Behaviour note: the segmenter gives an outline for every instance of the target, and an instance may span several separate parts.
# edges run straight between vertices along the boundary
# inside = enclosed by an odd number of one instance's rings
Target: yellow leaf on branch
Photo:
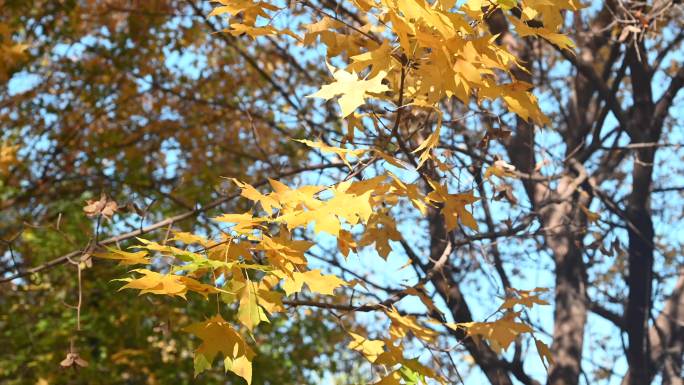
[[[329,68],[333,75],[335,82],[322,86],[320,90],[307,97],[315,97],[329,100],[336,96],[340,96],[338,102],[340,106],[342,117],[346,117],[355,111],[359,107],[365,103],[365,100],[372,96],[369,94],[377,94],[389,91],[389,87],[381,82],[386,77],[386,72],[381,71],[375,76],[369,79],[359,79],[358,75],[354,72],[348,72],[342,69],[337,69],[329,65]]]
[[[196,323],[185,328],[185,331],[193,334],[201,339],[202,343],[195,351],[195,376],[210,367],[218,353],[223,353],[224,357],[224,366],[226,371],[231,371],[246,380],[247,384],[251,384],[252,376],[252,360],[255,354],[235,329],[226,321],[221,316],[217,315],[203,322]]]
[[[372,363],[376,361],[379,355],[383,353],[385,344],[382,340],[371,340],[358,334],[349,331],[349,335],[354,339],[348,344],[348,348],[358,351],[366,358]]]
[[[445,218],[445,222],[448,232],[458,227],[458,221],[474,230],[478,230],[478,226],[473,215],[464,207],[480,200],[473,195],[473,191],[459,194],[449,194],[447,187],[432,181],[430,183],[433,191],[428,194],[427,198],[433,202],[439,203],[443,204],[442,212]]]
[[[311,292],[326,295],[333,295],[336,288],[347,285],[347,283],[336,276],[332,275],[323,275],[319,269],[302,272],[295,272],[290,276],[284,275],[283,288],[287,296],[302,291],[304,283],[306,284]]]
[[[109,247],[106,247],[107,252],[101,252],[93,253],[93,255],[99,258],[115,260],[119,261],[121,265],[149,264],[152,261],[147,257],[148,253],[147,251],[129,252]]]

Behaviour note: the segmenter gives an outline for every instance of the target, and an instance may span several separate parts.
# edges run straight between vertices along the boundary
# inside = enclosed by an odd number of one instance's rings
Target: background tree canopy
[[[325,384],[682,384],[684,345],[684,173],[683,155],[684,7],[680,1],[405,0],[179,1],[88,0],[0,1],[0,382],[10,384],[168,384],[172,383]]]

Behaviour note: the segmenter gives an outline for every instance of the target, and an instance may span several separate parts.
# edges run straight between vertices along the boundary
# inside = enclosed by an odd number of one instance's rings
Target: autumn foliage
[[[681,254],[676,238],[655,239],[650,201],[654,157],[684,78],[677,51],[683,35],[673,14],[682,10],[679,2],[582,4],[574,0],[409,0],[289,1],[220,0],[206,1],[71,1],[39,7],[5,0],[0,21],[0,80],[7,95],[0,98],[0,201],[4,257],[2,309],[16,313],[0,318],[4,338],[36,349],[0,366],[0,379],[26,375],[32,366],[56,364],[31,374],[31,381],[43,384],[93,381],[96,371],[114,367],[124,383],[224,383],[223,371],[238,383],[317,383],[432,384],[472,383],[579,384],[588,343],[585,333],[592,312],[616,329],[605,333],[601,358],[626,356],[615,373],[592,361],[596,382],[620,377],[624,384],[678,383],[684,345]],[[18,327],[35,313],[39,317],[59,317],[54,326]],[[653,75],[668,78],[654,98]],[[659,67],[666,56],[674,64],[668,73]],[[624,333],[629,341],[623,352],[616,348]],[[37,348],[34,335],[51,336]],[[627,75],[631,78],[628,92],[619,88]],[[554,75],[575,79],[572,88]],[[668,289],[653,294],[654,281]],[[681,208],[681,197],[664,202]],[[676,163],[678,146],[666,158]],[[621,25],[630,16],[641,22]]]

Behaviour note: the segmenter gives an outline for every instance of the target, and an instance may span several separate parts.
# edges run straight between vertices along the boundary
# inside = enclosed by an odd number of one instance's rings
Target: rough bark
[[[629,197],[626,211],[628,223],[628,271],[627,284],[629,291],[625,315],[625,327],[628,337],[627,359],[630,369],[628,384],[647,384],[649,377],[649,343],[647,338],[648,324],[652,302],[652,285],[654,254],[654,230],[651,216],[650,199],[655,153],[655,148],[644,148],[635,152],[632,176],[632,191]],[[639,46],[627,52],[634,97],[634,103],[630,111],[630,126],[625,127],[634,143],[658,142],[662,127],[653,127],[651,121],[655,107],[653,102],[649,67],[636,50],[642,48]]]

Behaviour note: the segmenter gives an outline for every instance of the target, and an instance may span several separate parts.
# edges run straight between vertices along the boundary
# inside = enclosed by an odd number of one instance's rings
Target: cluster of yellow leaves
[[[343,254],[373,245],[380,256],[387,258],[392,250],[392,242],[402,240],[390,211],[402,199],[425,216],[429,206],[441,209],[448,232],[462,225],[476,231],[478,226],[468,207],[478,201],[471,191],[450,194],[448,182],[426,178],[429,190],[425,196],[419,183],[407,183],[389,172],[361,181],[345,180],[330,186],[302,186],[296,189],[270,179],[271,192],[263,192],[249,184],[234,180],[243,197],[254,203],[248,212],[224,214],[213,219],[228,226],[217,241],[196,234],[176,233],[171,240],[188,245],[184,248],[142,240],[136,252],[111,249],[98,256],[120,261],[122,265],[153,264],[153,253],[172,263],[166,274],[144,269],[132,270],[137,276],[124,279],[125,287],[145,293],[185,298],[189,291],[205,297],[215,293],[224,303],[237,307],[237,319],[245,331],[218,315],[185,329],[203,339],[195,354],[195,369],[197,374],[209,367],[220,352],[224,357],[224,367],[250,382],[253,353],[240,332],[252,333],[261,322],[268,322],[271,314],[283,311],[283,298],[308,290],[309,295],[333,295],[336,289],[352,284],[332,275],[309,269],[306,254],[314,243],[294,237],[295,230],[311,229],[317,234],[323,232],[335,237]],[[321,42],[327,49],[328,60],[340,56],[346,67],[328,66],[334,80],[309,96],[338,102],[348,128],[347,140],[353,145],[355,131],[364,131],[364,118],[396,135],[400,124],[391,129],[377,114],[358,114],[357,109],[369,103],[390,106],[396,117],[408,105],[436,115],[436,129],[414,145],[413,154],[418,154],[417,169],[429,161],[443,171],[449,167],[434,155],[439,146],[442,115],[440,104],[451,97],[467,104],[498,100],[510,111],[539,125],[548,123],[527,83],[516,80],[511,71],[522,67],[515,57],[489,33],[485,19],[493,10],[520,8],[522,16],[507,16],[520,36],[537,36],[567,50],[573,44],[559,32],[563,11],[580,8],[574,0],[551,2],[544,0],[470,0],[457,4],[456,0],[351,0],[352,4],[367,16],[368,24],[353,27],[326,16],[303,27],[303,37],[273,21],[276,15],[285,11],[271,2],[250,0],[216,0],[219,4],[209,16],[226,16],[230,25],[225,31],[235,36],[285,35],[306,46]],[[369,361],[388,369],[378,384],[421,383],[428,377],[446,384],[446,380],[415,359],[405,359],[401,341],[413,337],[429,345],[435,342],[439,333],[393,308],[381,309],[391,323],[386,339],[371,340],[352,332],[349,347],[362,353]],[[521,312],[513,308],[543,303],[536,291],[513,291],[499,310],[504,314],[497,321],[454,324],[435,323],[466,332],[467,336],[485,340],[497,350],[505,350],[520,334],[533,334],[532,328],[520,321]],[[370,154],[369,163],[379,158],[396,168],[407,169],[405,161],[395,158],[387,143],[362,149],[335,147],[322,142],[302,140],[298,141],[324,154],[334,154],[353,171],[354,161]],[[486,178],[515,176],[515,170],[500,162],[487,169]],[[418,296],[432,311],[437,309],[428,296],[416,287],[407,294]],[[541,358],[551,359],[546,345],[535,339]]]
[[[326,18],[309,26],[303,40],[310,44],[318,39],[328,47],[328,55],[333,57],[345,52],[350,58],[349,71],[360,72],[370,67],[369,76],[373,79],[386,78],[389,89],[395,92],[404,92],[404,96],[415,104],[436,106],[444,97],[455,97],[468,104],[472,95],[478,100],[502,98],[512,112],[541,124],[548,122],[537,106],[536,100],[528,91],[529,85],[517,82],[501,84],[497,70],[510,75],[510,69],[518,65],[513,55],[494,43],[494,37],[488,34],[484,19],[492,10],[493,2],[478,0],[470,0],[461,6],[461,12],[453,12],[456,1],[437,1],[411,0],[401,1],[379,0],[375,1],[354,2],[360,9],[375,16],[378,24],[369,24],[359,29],[344,32],[341,23]],[[565,36],[556,32],[562,21],[561,11],[579,9],[579,3],[572,1],[563,1],[552,5],[544,1],[527,1],[522,4],[523,19],[510,18],[520,36],[540,36],[563,48],[572,48],[572,43]],[[347,115],[362,102],[362,87],[350,90],[348,85],[360,81],[348,72],[338,72],[345,75],[345,82],[335,76],[337,81],[313,95],[328,98],[342,94],[343,117]],[[399,89],[403,68],[399,58],[414,64],[404,76],[406,85],[403,90]],[[396,40],[369,38],[374,31],[391,33]],[[544,28],[531,28],[526,23],[533,20],[543,22]],[[351,91],[358,96],[346,96]],[[361,47],[365,52],[358,53]]]
[[[411,384],[422,384],[427,383],[426,378],[430,378],[442,384],[448,384],[447,380],[430,368],[419,362],[416,358],[410,359],[405,358],[401,343],[409,335],[419,339],[425,343],[433,343],[437,337],[437,332],[420,324],[415,317],[400,314],[395,308],[385,310],[385,314],[391,321],[390,334],[388,338],[379,340],[373,340],[353,332],[348,333],[352,339],[347,347],[361,353],[367,360],[375,365],[383,365],[387,370],[375,385],[398,385],[402,383]]]
[[[223,15],[229,17],[230,27],[223,31],[236,36],[246,34],[253,38],[266,35],[278,35],[285,34],[297,38],[297,36],[288,29],[277,29],[270,24],[271,18],[269,11],[277,11],[281,9],[267,1],[237,0],[217,0],[221,5],[213,9],[209,16],[219,16]],[[264,23],[257,25],[260,19],[264,19]],[[241,18],[235,18],[240,14]],[[238,19],[237,23],[232,19]]]
[[[224,214],[213,219],[228,225],[220,240],[215,241],[196,234],[178,232],[169,240],[186,244],[185,248],[139,239],[138,251],[127,251],[111,248],[95,256],[118,261],[122,265],[154,265],[155,260],[172,260],[171,269],[165,274],[141,268],[132,270],[136,277],[120,279],[127,284],[121,289],[136,289],[141,293],[186,298],[189,291],[205,297],[216,293],[224,303],[237,306],[237,320],[251,333],[261,322],[269,322],[269,315],[283,311],[283,297],[301,293],[306,287],[311,294],[333,295],[335,290],[349,284],[336,276],[308,269],[306,253],[314,244],[310,241],[293,239],[292,230],[311,228],[316,232],[324,232],[336,237],[346,252],[373,245],[381,257],[387,258],[392,249],[390,242],[402,239],[387,208],[402,199],[409,201],[422,213],[431,202],[457,207],[458,215],[471,217],[461,202],[473,202],[457,194],[445,195],[438,198],[421,196],[416,185],[404,183],[396,175],[388,174],[367,180],[342,182],[332,186],[304,186],[294,188],[270,179],[271,192],[262,192],[249,184],[233,180],[241,190],[241,195],[254,203],[252,211],[240,214]],[[393,309],[385,313],[392,322],[390,336],[397,342],[410,335],[433,342],[437,333],[422,326],[413,318],[401,315]],[[387,364],[401,364],[404,372],[419,373],[434,378],[431,372],[414,361],[401,359],[400,348],[394,345],[385,355]],[[207,352],[197,351],[196,368],[198,373],[209,365],[219,350],[211,349]],[[213,318],[204,324],[210,331],[227,330],[228,324]],[[349,154],[339,149],[308,141],[311,146],[333,152],[343,157]],[[245,362],[236,363],[225,363],[226,369],[246,374]],[[364,230],[357,241],[350,230],[358,225]],[[435,307],[422,292],[414,290],[431,307]],[[250,360],[251,356],[245,353],[243,360]],[[198,247],[193,252],[189,246]]]
[[[467,105],[473,99],[479,104],[485,100],[501,99],[509,110],[523,118],[539,124],[548,124],[548,118],[541,112],[528,84],[514,79],[511,72],[513,68],[522,68],[515,57],[502,46],[495,43],[496,37],[489,33],[485,18],[497,8],[508,10],[518,6],[522,13],[508,18],[520,36],[537,36],[547,40],[563,49],[571,49],[575,46],[566,36],[558,32],[562,22],[562,11],[580,9],[579,1],[572,0],[552,2],[541,0],[524,1],[510,0],[501,1],[468,0],[456,9],[456,1],[444,0],[429,2],[425,0],[374,0],[352,1],[353,5],[368,16],[368,24],[352,28],[342,22],[326,16],[305,26],[303,37],[287,29],[279,30],[272,26],[273,16],[284,10],[268,2],[245,0],[219,0],[220,5],[209,15],[241,15],[239,24],[232,23],[227,31],[235,35],[245,33],[253,37],[268,34],[291,36],[305,45],[314,45],[319,41],[326,46],[328,58],[344,55],[350,60],[346,69],[328,66],[335,81],[326,85],[310,96],[328,100],[338,96],[342,117],[348,117],[369,99],[388,100],[388,96],[400,94],[404,104],[436,108],[444,98],[456,97]],[[437,133],[430,136],[422,146],[421,164],[425,161],[426,153],[437,144],[439,137]],[[262,26],[256,26],[261,18],[264,22]]]
[[[504,351],[517,339],[524,334],[528,334],[534,339],[538,354],[544,364],[551,363],[553,359],[550,350],[546,344],[534,336],[534,330],[527,324],[520,320],[523,311],[516,311],[513,309],[517,306],[530,309],[535,305],[547,305],[548,303],[539,296],[547,290],[542,288],[537,288],[533,290],[522,290],[510,289],[508,294],[504,302],[499,309],[503,313],[502,317],[494,321],[486,322],[448,323],[445,325],[454,330],[463,330],[469,337],[487,341],[495,351]]]

